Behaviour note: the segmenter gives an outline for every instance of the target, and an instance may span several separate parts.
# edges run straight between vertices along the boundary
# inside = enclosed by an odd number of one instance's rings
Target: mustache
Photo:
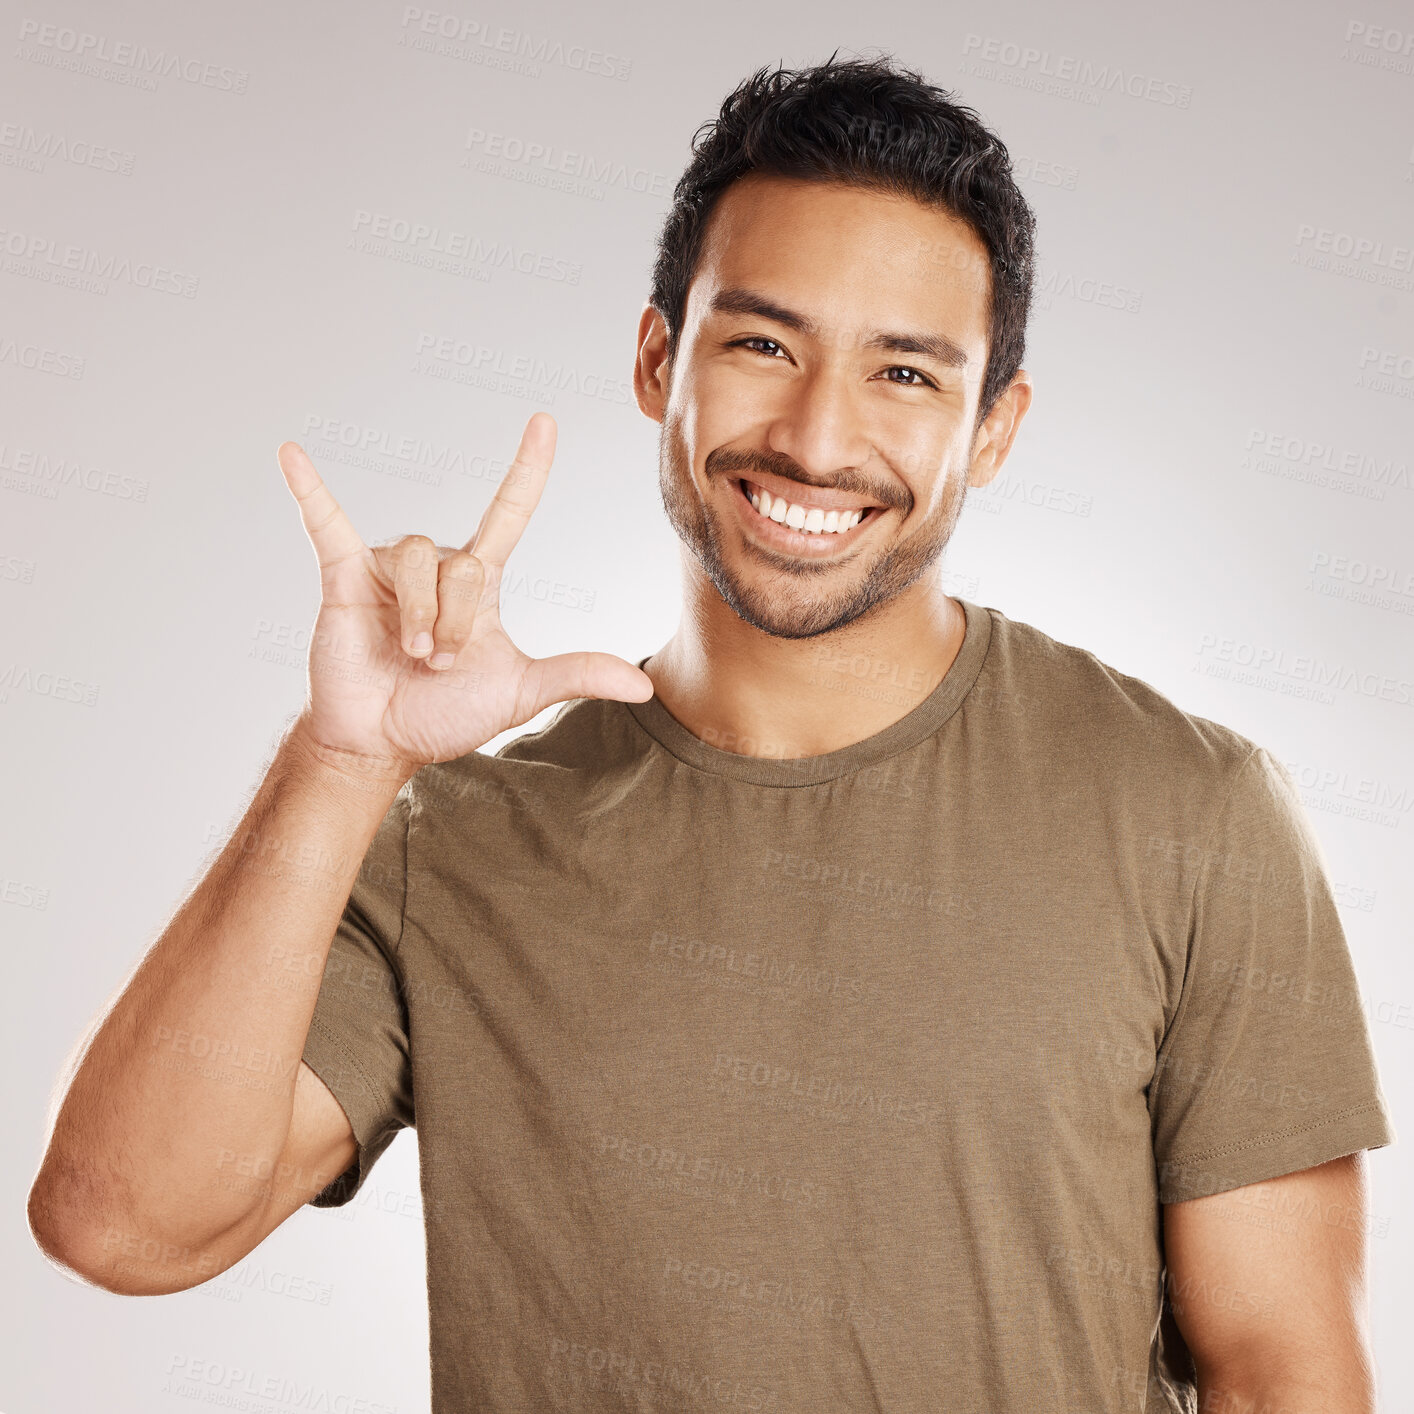
[[[790,457],[770,451],[758,452],[719,448],[709,453],[705,461],[705,469],[708,474],[749,474],[756,470],[809,487],[838,491],[865,501],[906,510],[907,506],[894,488],[877,487],[858,477],[847,476],[831,481],[812,479]]]

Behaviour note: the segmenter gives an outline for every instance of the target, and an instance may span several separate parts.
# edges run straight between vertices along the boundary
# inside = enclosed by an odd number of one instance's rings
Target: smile
[[[827,506],[816,503],[811,488],[802,488],[802,501],[797,502],[769,491],[745,478],[738,478],[736,484],[743,499],[749,503],[754,521],[769,523],[790,535],[792,541],[830,537],[854,537],[849,533],[874,518],[881,508],[860,503],[839,503]]]

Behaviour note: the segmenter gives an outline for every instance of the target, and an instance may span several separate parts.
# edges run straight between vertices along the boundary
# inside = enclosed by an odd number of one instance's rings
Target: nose
[[[854,472],[854,481],[872,454],[856,393],[846,374],[821,366],[793,379],[780,391],[781,402],[767,428],[766,445],[794,461],[813,478],[826,483],[843,473]]]

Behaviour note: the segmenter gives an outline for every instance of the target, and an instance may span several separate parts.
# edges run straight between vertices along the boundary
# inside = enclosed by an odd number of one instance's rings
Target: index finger
[[[277,458],[287,485],[298,504],[303,526],[314,548],[320,569],[324,570],[340,560],[362,552],[365,548],[363,541],[319,475],[307,453],[294,441],[286,441],[277,450]]]
[[[483,515],[477,531],[463,546],[485,564],[502,567],[517,543],[542,494],[556,446],[557,429],[553,418],[547,412],[537,411],[528,420],[515,457]]]

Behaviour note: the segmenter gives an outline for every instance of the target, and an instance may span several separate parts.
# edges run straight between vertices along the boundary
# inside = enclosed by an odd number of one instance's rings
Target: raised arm
[[[186,1289],[229,1267],[348,1166],[355,1149],[350,1124],[330,1092],[301,1059],[329,949],[364,855],[402,787],[423,764],[454,759],[569,696],[646,700],[653,686],[642,670],[610,654],[583,652],[533,660],[513,646],[499,623],[498,592],[502,570],[543,490],[555,444],[553,419],[537,412],[475,535],[459,549],[417,535],[375,548],[366,547],[299,446],[283,444],[278,459],[319,563],[322,602],[311,639],[308,702],[280,746],[237,831],[77,1048],[67,1069],[27,1208],[32,1234],[52,1261],[110,1290],[138,1295]]]

